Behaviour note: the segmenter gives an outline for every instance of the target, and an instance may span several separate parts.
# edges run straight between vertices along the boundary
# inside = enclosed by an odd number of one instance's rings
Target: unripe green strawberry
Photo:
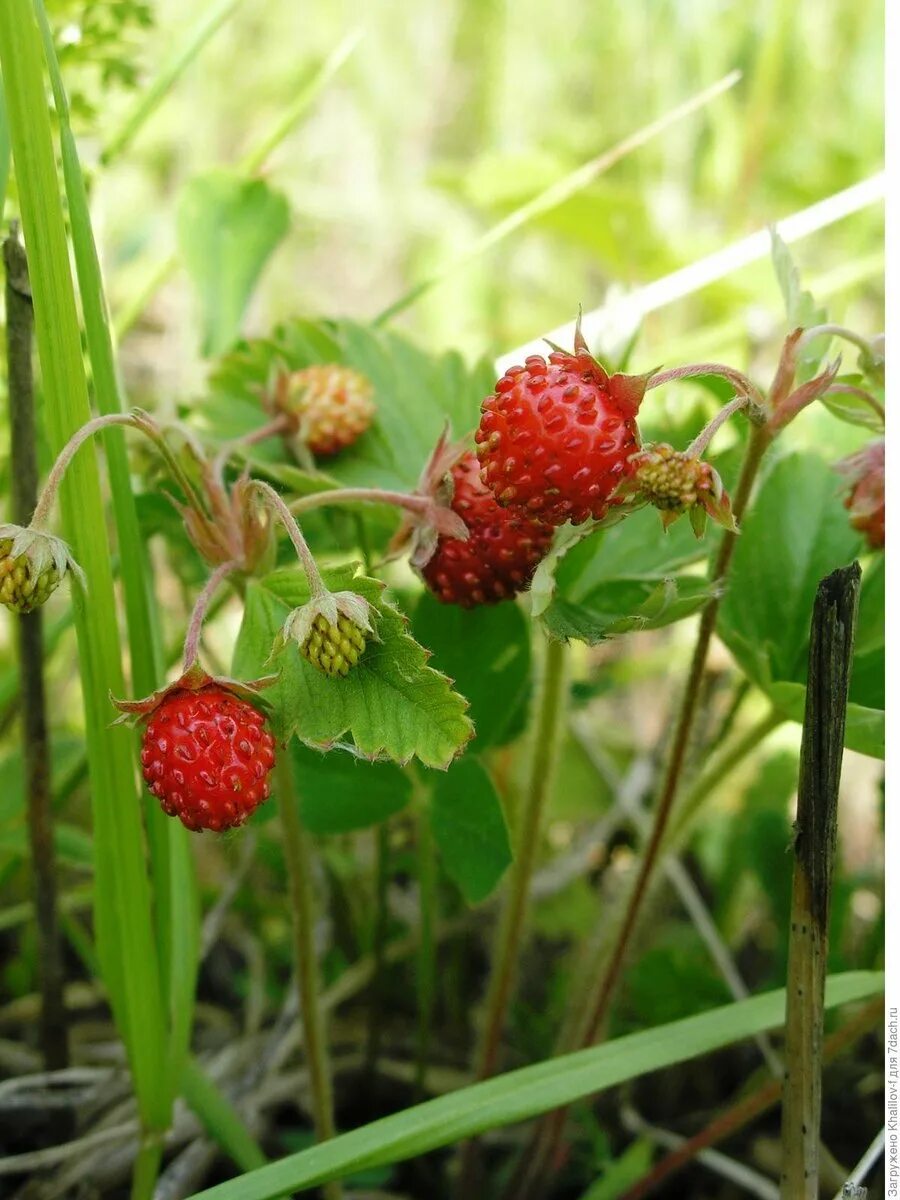
[[[276,654],[290,641],[296,644],[302,657],[320,672],[332,678],[345,677],[357,665],[365,650],[369,638],[377,637],[369,617],[376,610],[361,596],[350,591],[332,592],[324,589],[306,604],[291,611],[275,641],[272,654]]]
[[[650,503],[661,512],[664,527],[668,528],[682,514],[687,513],[696,535],[702,537],[708,516],[726,529],[737,531],[729,499],[718,472],[695,454],[676,450],[665,442],[645,446],[631,457],[632,476],[623,484],[620,494],[624,499]]]
[[[13,525],[1,525],[0,530],[0,601],[12,611],[22,614],[30,613],[43,604],[58,586],[70,568],[80,575],[80,570],[74,562],[65,544],[59,539],[41,531]]]
[[[339,615],[337,624],[331,624],[323,614],[319,614],[315,619],[311,630],[300,648],[301,655],[314,666],[328,676],[346,676],[352,667],[356,666],[366,646],[365,632],[345,615]]]

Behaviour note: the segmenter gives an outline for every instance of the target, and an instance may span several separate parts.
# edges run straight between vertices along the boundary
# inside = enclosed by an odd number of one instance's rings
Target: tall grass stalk
[[[199,950],[199,902],[186,829],[165,815],[156,800],[144,792],[144,813],[150,852],[156,927],[163,987],[172,1034],[168,1076],[174,1098],[189,1045]],[[84,178],[69,117],[69,108],[43,1],[35,0],[60,128],[61,153],[77,275],[97,409],[103,414],[122,412],[125,407],[118,375],[98,253],[92,227]],[[141,536],[131,483],[123,429],[110,429],[104,438],[115,520],[128,635],[132,686],[137,695],[147,695],[160,686],[166,668],[151,605],[151,593],[144,540]]]
[[[72,590],[90,770],[95,862],[95,933],[105,986],[127,1051],[144,1132],[132,1194],[137,1198],[150,1196],[161,1151],[160,1137],[169,1120],[170,1100],[165,1068],[168,1043],[152,917],[152,898],[144,860],[144,842],[132,739],[125,729],[111,726],[110,690],[121,694],[124,685],[108,538],[96,455],[86,447],[72,464],[60,492],[63,532],[87,578],[87,595]],[[0,6],[0,57],[22,222],[30,263],[37,345],[42,375],[46,428],[51,448],[55,453],[91,415],[43,72],[41,35],[31,0],[8,0]]]

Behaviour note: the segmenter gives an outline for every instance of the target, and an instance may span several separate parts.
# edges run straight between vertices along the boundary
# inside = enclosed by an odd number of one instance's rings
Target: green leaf
[[[718,632],[744,671],[791,719],[802,720],[810,620],[817,584],[825,575],[851,561],[860,550],[860,537],[851,527],[840,497],[840,486],[833,469],[815,454],[797,452],[784,456],[769,471],[743,524],[734,555],[728,589],[720,610]],[[859,692],[851,698],[865,701],[849,706],[846,744],[865,753],[876,753],[884,715],[874,712],[878,699],[871,685],[865,690],[860,679]],[[878,653],[879,630],[883,628],[883,611],[879,613],[877,576],[867,584],[867,599],[859,624],[859,655],[864,671],[877,671],[877,660],[862,662],[864,654]]]
[[[639,1076],[684,1062],[783,1025],[786,993],[780,989],[665,1025],[610,1041],[602,1045],[538,1063],[459,1090],[385,1118],[250,1173],[197,1193],[193,1200],[266,1200],[378,1165],[410,1159],[489,1130],[523,1121]],[[828,1008],[874,996],[883,988],[883,976],[876,972],[851,972],[828,979],[825,1004]]]
[[[478,750],[507,741],[518,732],[517,718],[527,700],[531,674],[531,640],[528,620],[515,602],[467,609],[439,603],[428,591],[420,599],[413,618],[412,628],[417,639],[434,654],[433,665],[453,680],[455,685],[470,703],[470,714],[475,724]]]
[[[247,180],[219,170],[189,180],[180,197],[177,220],[179,246],[186,266],[199,296],[204,334],[202,348],[205,355],[221,353],[235,338],[252,291],[269,257],[289,229],[289,209],[286,199],[262,180]]]
[[[408,803],[411,795],[411,782],[404,772],[392,763],[370,762],[340,750],[325,754],[294,741],[292,745],[295,767],[295,776],[302,822],[310,832],[317,835],[337,834],[373,826],[399,811]]]
[[[885,425],[884,416],[862,397],[853,394],[838,393],[822,396],[821,402],[833,416],[846,423],[868,429],[883,434]],[[862,375],[854,375],[839,376],[835,382],[859,387],[871,392],[884,407],[884,389],[867,382]]]
[[[616,1159],[605,1166],[602,1175],[579,1200],[617,1200],[632,1185],[644,1176],[649,1170],[653,1161],[654,1149],[653,1143],[646,1139],[640,1138],[630,1144],[626,1150]]]
[[[695,539],[687,521],[678,522],[666,533],[655,510],[648,506],[608,529],[595,530],[571,544],[578,532],[573,530],[544,571],[539,568],[535,581],[539,589],[540,615],[549,633],[556,638],[577,638],[592,644],[612,636],[638,629],[655,629],[686,617],[701,609],[713,593],[704,576],[685,572],[685,568],[706,556],[706,544]]]
[[[446,421],[450,423],[452,436],[460,438],[476,428],[482,400],[493,388],[494,376],[490,363],[482,362],[470,370],[457,352],[431,357],[395,332],[377,332],[349,321],[318,323],[296,320],[279,327],[270,338],[245,341],[219,363],[210,380],[211,393],[197,417],[216,438],[230,439],[259,426],[263,418],[258,395],[279,363],[295,371],[316,363],[342,363],[359,371],[373,383],[376,414],[372,427],[348,450],[327,461],[328,476],[344,485],[408,490],[414,487]]]
[[[406,631],[406,619],[384,598],[382,582],[353,576],[353,567],[325,574],[332,590],[349,589],[365,597],[378,610],[375,622],[380,641],[370,641],[361,660],[346,678],[328,678],[303,659],[295,647],[289,644],[273,663],[280,672],[277,683],[263,694],[274,708],[274,726],[284,740],[293,734],[310,744],[327,748],[349,734],[361,755],[374,758],[384,755],[404,764],[415,755],[428,766],[445,768],[474,734],[472,724],[465,712],[467,702],[453,691],[447,678],[427,665],[425,652]],[[235,650],[234,669],[238,677],[249,678],[272,670],[267,663],[274,640],[290,610],[310,599],[306,580],[299,569],[284,569],[248,584],[244,617]]]
[[[434,837],[447,873],[459,887],[468,903],[476,905],[493,891],[512,859],[507,826],[498,795],[489,774],[475,757],[465,756],[437,781],[432,792],[430,816]]]

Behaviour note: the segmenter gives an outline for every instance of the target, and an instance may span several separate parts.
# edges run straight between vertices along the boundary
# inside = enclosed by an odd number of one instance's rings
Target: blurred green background
[[[124,312],[176,245],[176,209],[185,182],[213,167],[235,165],[275,126],[340,40],[359,28],[360,42],[292,131],[267,159],[262,173],[290,202],[291,229],[265,269],[244,326],[252,334],[291,314],[324,314],[370,318],[436,268],[456,258],[485,230],[556,180],[736,68],[744,74],[739,84],[433,290],[398,321],[428,346],[454,345],[471,356],[510,348],[572,318],[577,303],[596,308],[609,292],[655,279],[880,170],[882,158],[883,11],[879,0],[762,0],[754,4],[677,0],[619,4],[485,0],[383,0],[375,5],[269,0],[265,3],[94,3],[88,11],[70,0],[52,5],[69,86],[80,93],[84,155],[99,157],[159,69],[180,52],[205,14],[228,7],[227,17],[127,147],[95,179],[95,212],[115,311]],[[763,261],[650,318],[639,351],[649,367],[696,349],[736,357],[781,316],[771,267]],[[803,241],[795,251],[807,283],[849,324],[880,328],[882,214],[877,205]],[[123,348],[132,386],[170,393],[198,385],[198,348],[191,290],[178,272],[156,294]]]

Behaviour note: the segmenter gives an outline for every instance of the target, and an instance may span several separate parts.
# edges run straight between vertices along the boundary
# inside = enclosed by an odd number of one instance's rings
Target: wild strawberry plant
[[[640,371],[594,353],[576,322],[572,344],[529,356],[497,377],[491,365],[428,352],[380,322],[292,318],[263,336],[237,337],[250,290],[288,219],[283,201],[266,183],[219,176],[194,181],[178,217],[185,259],[200,293],[209,374],[202,394],[184,398],[175,422],[127,407],[118,376],[84,183],[51,34],[40,0],[11,0],[0,12],[0,56],[35,321],[45,433],[55,459],[30,522],[0,526],[0,601],[19,616],[66,595],[77,633],[90,803],[91,928],[67,932],[108,999],[129,1071],[140,1136],[127,1162],[98,1168],[111,1189],[127,1170],[135,1198],[176,1174],[168,1143],[183,1096],[209,1135],[245,1174],[221,1184],[191,1167],[190,1187],[209,1197],[270,1198],[317,1185],[336,1198],[343,1177],[460,1144],[429,1171],[442,1195],[566,1195],[589,1175],[577,1161],[591,1123],[570,1106],[603,1090],[751,1037],[760,1038],[783,1021],[783,991],[679,1011],[679,1019],[630,1032],[615,1006],[638,944],[648,940],[661,877],[711,799],[775,730],[804,718],[811,607],[820,578],[860,556],[865,564],[845,745],[883,757],[884,338],[831,324],[802,287],[777,234],[773,258],[787,309],[784,336],[766,373],[709,361]],[[583,938],[565,1004],[545,995],[561,1019],[539,1063],[523,1067],[519,992],[546,855],[547,816],[577,757],[592,783],[626,794],[617,741],[579,734],[586,704],[617,684],[585,647],[614,646],[621,667],[658,631],[690,620],[694,649],[685,679],[666,679],[674,705],[663,752],[638,792],[656,791],[629,870],[604,909],[604,938]],[[216,852],[278,858],[292,933],[291,972],[264,974],[265,990],[280,984],[282,1008],[264,1035],[257,1020],[232,1071],[208,1060],[193,1013],[203,961],[240,878],[201,904],[196,867],[211,839],[225,839]],[[265,1166],[258,1096],[295,1050],[298,996],[306,1080],[303,1105],[319,1145]],[[415,954],[408,1109],[386,1117],[379,1066],[392,958]],[[370,951],[361,973],[371,985],[360,1105],[335,1071],[323,1009],[361,966],[346,963],[346,949]],[[420,1105],[438,1071],[444,982],[462,1002],[464,1080]],[[450,966],[439,943],[497,908],[493,949],[475,971],[463,960],[476,943],[461,939]],[[881,987],[876,972],[856,969],[830,979],[826,1006],[869,1000]],[[160,626],[168,622],[158,571],[191,599],[174,654],[164,654]],[[709,700],[714,637],[729,651],[735,683],[728,706]],[[410,948],[396,935],[388,894],[397,878],[413,879]],[[73,278],[43,73],[52,84],[75,269]],[[802,429],[825,414],[846,453],[821,453]],[[485,1146],[479,1134],[539,1116],[519,1145]],[[361,831],[376,830],[375,885],[358,857]],[[324,961],[316,940],[326,911],[341,930]],[[129,648],[127,677],[118,634],[121,607]],[[102,442],[108,473],[101,479],[95,439]]]

